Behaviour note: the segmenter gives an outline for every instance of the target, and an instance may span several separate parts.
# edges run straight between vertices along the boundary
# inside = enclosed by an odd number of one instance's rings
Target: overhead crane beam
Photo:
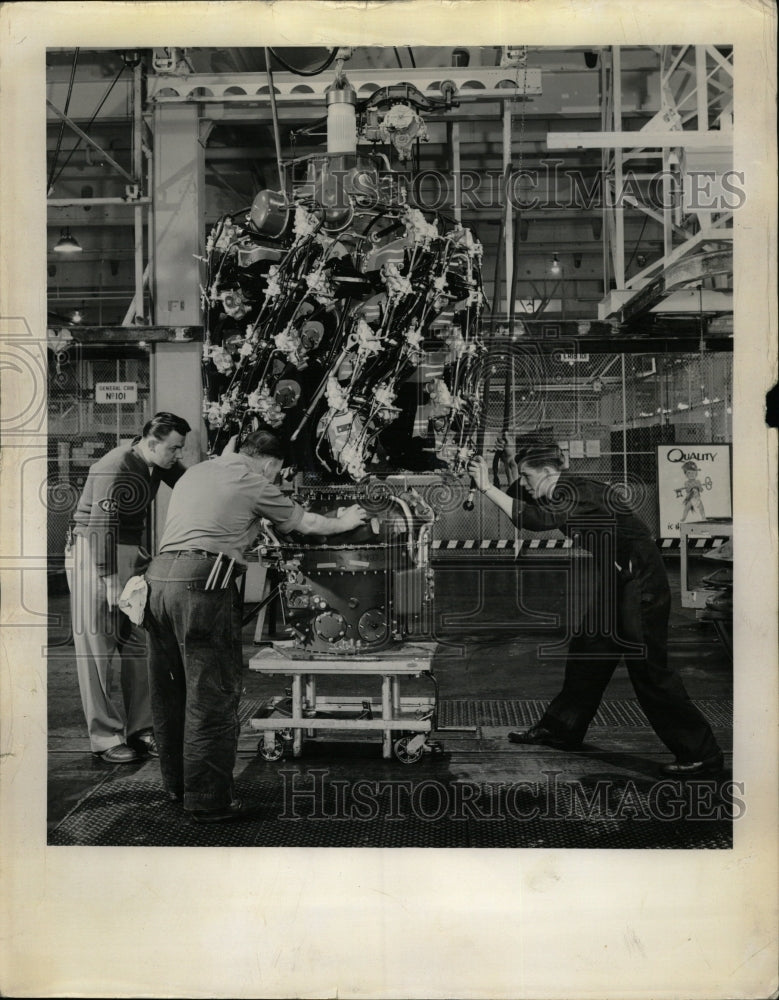
[[[716,131],[682,130],[657,130],[651,131],[639,130],[624,132],[551,132],[547,134],[547,145],[550,150],[564,150],[582,148],[618,149],[653,148],[720,149],[732,140],[728,134]]]
[[[717,250],[712,252],[692,255],[685,257],[666,268],[658,277],[636,292],[621,308],[621,318],[625,322],[660,302],[669,292],[682,288],[692,282],[698,282],[718,274],[728,273],[732,268],[732,256],[729,250]]]
[[[732,272],[732,254],[729,249],[718,249],[714,251],[685,256],[664,268],[662,272],[642,287],[631,291],[627,297],[616,292],[610,297],[612,308],[608,318],[614,316],[622,323],[633,321],[661,303],[673,293],[693,283],[702,283],[705,279]],[[732,297],[724,295],[720,297],[719,307],[729,311],[732,307]],[[694,314],[700,305],[691,300],[682,311]]]
[[[442,96],[441,84],[451,80],[457,88],[456,100],[512,99],[519,95],[541,94],[541,69],[486,67],[430,67],[401,69],[349,69],[349,80],[360,100],[383,88],[412,84],[428,97],[440,100]],[[265,73],[227,74],[151,74],[147,80],[147,99],[151,104],[192,102],[206,104],[216,102],[222,103],[271,102]],[[276,100],[279,104],[320,102],[324,105],[326,90],[332,81],[332,74],[325,72],[315,77],[302,77],[288,73],[273,73]]]
[[[625,264],[624,213],[604,203],[604,274],[617,284],[599,304],[598,317],[632,323],[692,280],[710,279],[732,272],[731,248],[720,246],[713,254],[690,256],[703,239],[703,232],[716,230],[716,238],[724,242],[731,231],[733,205],[725,203],[719,208],[695,206],[688,193],[683,204],[676,203],[670,198],[672,177],[677,175],[686,192],[697,172],[723,174],[732,148],[732,134],[723,104],[732,75],[732,63],[713,46],[662,47],[658,50],[661,100],[660,111],[640,130],[625,130],[622,126],[622,80],[620,47],[614,46],[609,60],[604,57],[601,82],[603,102],[600,131],[573,131],[547,132],[547,147],[550,151],[601,150],[608,189],[619,193],[622,200],[663,226],[663,258],[628,279]],[[662,211],[622,191],[624,162],[639,154],[643,157],[662,157]],[[693,99],[694,109],[684,119],[679,105]],[[696,129],[683,129],[684,121],[696,117]],[[697,217],[698,234],[694,234],[692,215]],[[675,246],[675,236],[685,241]],[[729,299],[721,296],[725,309]],[[710,129],[710,123],[723,126]],[[689,91],[680,99],[682,89]],[[715,65],[710,71],[708,61]]]

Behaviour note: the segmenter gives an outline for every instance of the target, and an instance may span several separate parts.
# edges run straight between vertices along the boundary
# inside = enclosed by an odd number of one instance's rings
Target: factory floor
[[[435,636],[431,666],[440,688],[436,730],[429,737],[431,749],[414,765],[383,757],[378,734],[332,731],[304,741],[302,756],[293,759],[289,744],[281,761],[265,761],[257,752],[260,735],[250,724],[270,698],[285,696],[290,680],[246,670],[241,711],[242,728],[235,777],[238,795],[260,803],[259,819],[205,827],[192,822],[165,796],[156,759],[112,766],[90,755],[78,694],[66,594],[52,593],[48,683],[48,840],[51,845],[197,846],[729,848],[740,805],[732,783],[732,662],[713,627],[680,604],[678,560],[667,558],[674,601],[670,629],[670,655],[691,696],[709,720],[726,755],[723,775],[684,782],[660,778],[658,766],[673,759],[642,716],[624,666],[618,667],[582,748],[574,753],[510,744],[507,732],[532,724],[562,684],[568,592],[560,562],[540,555],[515,564],[456,559],[436,563]],[[379,677],[335,677],[318,680],[318,693],[378,698]],[[431,679],[423,676],[400,683],[403,697],[430,696]],[[253,621],[244,630],[244,656],[247,664],[258,652]]]

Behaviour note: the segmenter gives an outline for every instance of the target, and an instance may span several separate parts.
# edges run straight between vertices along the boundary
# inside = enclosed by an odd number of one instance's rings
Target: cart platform
[[[249,669],[265,675],[281,675],[292,678],[290,695],[273,697],[262,707],[263,714],[250,719],[251,728],[264,733],[257,750],[265,760],[278,760],[283,756],[285,744],[291,741],[294,758],[302,755],[304,731],[308,739],[329,731],[355,731],[382,734],[382,757],[389,759],[393,754],[404,763],[413,763],[435,747],[426,740],[433,727],[437,703],[437,683],[431,668],[434,643],[404,643],[379,653],[344,657],[333,656],[307,657],[290,642],[275,644],[256,653],[249,661]],[[381,678],[381,701],[359,695],[322,695],[317,693],[316,678],[325,676],[373,676]],[[401,697],[400,679],[421,676],[431,678],[434,693],[430,696]]]

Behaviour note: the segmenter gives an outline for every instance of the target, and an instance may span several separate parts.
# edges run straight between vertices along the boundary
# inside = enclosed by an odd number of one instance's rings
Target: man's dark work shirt
[[[524,500],[514,499],[512,518],[515,524],[530,531],[547,531],[558,529],[595,555],[599,552],[606,555],[604,539],[610,539],[611,558],[628,561],[630,552],[636,543],[652,542],[652,533],[631,507],[620,485],[605,483],[578,476],[562,473],[550,496],[536,499],[523,491]]]

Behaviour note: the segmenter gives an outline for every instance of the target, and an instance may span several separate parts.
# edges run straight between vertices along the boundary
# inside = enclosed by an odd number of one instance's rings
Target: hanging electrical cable
[[[515,324],[516,296],[519,268],[519,256],[521,237],[521,210],[519,206],[513,216],[513,227],[514,235],[512,257],[512,273],[510,277],[509,322],[509,336],[513,337]],[[523,165],[526,119],[526,99],[521,104],[518,149],[518,163],[516,176],[521,178],[523,174]],[[519,89],[519,74],[520,64],[524,70],[527,58],[527,46],[523,46],[523,55],[518,62],[515,71],[515,94],[512,105],[516,99],[516,93]],[[506,212],[513,211],[510,207],[509,189],[507,185],[506,191],[507,201]],[[506,185],[511,183],[510,173]],[[510,276],[506,275],[508,281]]]
[[[495,325],[495,320],[500,302],[500,297],[502,278],[501,268],[505,268],[506,257],[504,244],[505,238],[506,212],[502,211],[500,220],[493,280],[493,292],[490,315],[491,327],[494,331]],[[508,192],[508,185],[510,178],[510,164],[506,164],[503,174],[504,191]]]
[[[413,68],[416,68],[416,64],[415,59],[412,48],[409,46],[407,46],[407,51],[408,51],[411,62]]]
[[[279,180],[279,191],[284,192],[284,179],[282,162],[281,145],[278,115],[275,96],[275,89],[269,55],[273,51],[266,47],[265,52],[266,72],[268,80],[272,117],[277,168]],[[333,50],[334,57],[336,50]]]
[[[511,275],[506,274],[506,279],[509,284],[508,331],[510,341],[514,340],[516,319],[516,300],[522,235],[520,207],[514,212],[509,195],[509,185],[511,181],[511,163],[506,167],[506,213],[502,230],[505,235],[505,218],[511,211],[513,226],[512,261]],[[510,430],[516,424],[515,409],[515,399],[516,391],[514,371],[514,356],[509,348],[504,383],[504,407],[502,429],[502,440],[508,441]],[[526,113],[526,101],[521,103],[517,176],[521,178],[523,171]],[[496,449],[493,459],[493,481],[495,486],[500,487],[500,466],[502,459],[502,450]],[[515,94],[519,89],[519,73],[520,65],[524,68],[527,57],[526,45],[515,71]]]
[[[268,48],[268,50],[282,67],[291,73],[302,76],[316,76],[328,69],[335,59],[338,51],[338,47],[334,47],[330,51],[329,55],[321,66],[312,70],[306,70],[292,66],[273,48]]]
[[[86,126],[83,132],[88,132],[111,93],[118,80],[127,67],[127,65],[124,61],[110,85],[107,91]],[[67,166],[73,156],[81,144],[82,138],[79,136],[77,141],[51,184],[55,184]]]
[[[402,69],[403,67],[402,61],[397,47],[393,46],[393,50],[398,64],[398,67]]]
[[[47,191],[51,191],[64,133],[65,123],[63,119],[60,123],[59,132],[56,147],[48,180]],[[66,99],[64,107],[64,115],[68,114],[80,49],[76,47],[74,54]]]

